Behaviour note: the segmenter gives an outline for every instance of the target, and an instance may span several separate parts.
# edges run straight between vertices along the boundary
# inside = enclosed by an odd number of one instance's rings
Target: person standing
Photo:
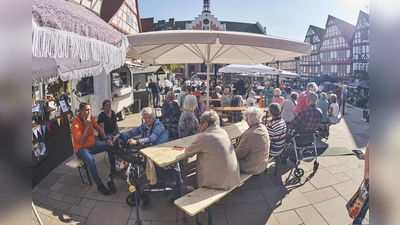
[[[345,106],[348,96],[348,94],[346,85],[343,85],[342,88],[341,98],[342,100],[342,116],[346,115],[345,114]]]
[[[166,95],[169,91],[172,86],[171,80],[170,82],[165,76],[164,78],[164,82],[165,86],[164,91],[164,95]]]
[[[87,167],[91,175],[97,186],[97,190],[104,195],[111,195],[111,191],[105,187],[98,173],[95,161],[93,155],[102,152],[107,152],[110,164],[111,169],[111,173],[115,173],[115,157],[110,150],[111,150],[112,140],[107,137],[104,131],[98,124],[94,118],[91,114],[91,109],[90,105],[85,102],[81,102],[79,105],[79,112],[77,116],[72,123],[72,134],[74,145],[74,151],[77,157],[83,160],[87,163]],[[94,130],[96,130],[101,138],[107,141],[96,141],[94,134]]]
[[[293,112],[297,104],[297,100],[298,94],[295,92],[294,92],[290,94],[290,99],[286,99],[281,106],[281,118],[286,122],[287,122],[291,121],[294,117],[295,116]]]
[[[309,91],[315,92],[319,89],[318,88],[315,82],[312,82],[307,85],[307,89],[303,92],[302,92],[298,98],[298,102],[294,110],[294,114],[296,115],[303,109],[307,107],[306,98],[307,95]]]
[[[151,90],[152,95],[153,103],[154,108],[156,108],[159,106],[160,96],[160,92],[159,94],[160,89],[158,85],[156,85],[158,84],[152,81],[154,80],[150,79],[149,87]]]
[[[342,89],[342,88],[341,86],[337,86],[337,88],[335,92],[335,93],[337,97],[337,102],[340,108],[341,104]]]

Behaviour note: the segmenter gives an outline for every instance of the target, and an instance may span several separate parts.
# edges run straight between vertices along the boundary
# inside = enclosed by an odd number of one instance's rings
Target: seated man
[[[97,170],[94,158],[93,158],[92,154],[95,154],[106,151],[108,154],[112,174],[115,170],[115,159],[114,155],[110,152],[110,145],[112,145],[112,140],[108,139],[102,128],[98,124],[91,114],[90,115],[91,107],[86,102],[82,102],[79,106],[79,113],[77,117],[73,120],[72,125],[72,133],[74,144],[74,151],[77,157],[82,160],[86,161],[88,169],[97,186],[98,191],[105,195],[110,195],[111,193],[103,184]],[[105,141],[95,141],[94,130],[95,128],[98,133]]]
[[[317,94],[313,91],[309,91],[306,95],[306,103],[307,107],[303,109],[296,115],[292,121],[287,124],[287,128],[290,129],[295,130],[296,134],[304,134],[313,133],[317,131],[322,119],[322,110],[317,107],[316,106],[316,102],[318,98]],[[290,142],[292,137],[290,133],[288,133],[286,140],[286,142]]]
[[[219,117],[215,111],[207,111],[200,117],[200,134],[198,134],[196,138],[190,145],[186,147],[184,153],[187,157],[191,157],[197,154],[196,167],[196,188],[205,187],[219,189],[229,189],[240,183],[240,175],[239,166],[233,146],[226,131],[219,126]],[[191,191],[195,188],[191,186],[186,187]]]
[[[262,120],[264,113],[262,109],[254,107],[248,107],[244,113],[245,119],[249,127],[240,137],[237,144],[237,147],[235,148],[236,156],[239,162],[240,170],[246,173],[255,174],[259,174],[267,168],[269,155],[269,145],[270,139],[267,133],[266,127],[262,124]]]
[[[155,120],[156,116],[156,112],[154,108],[146,107],[141,110],[141,115],[144,121],[140,126],[129,131],[123,132],[121,133],[122,137],[126,139],[130,138],[127,142],[132,145],[141,144],[147,147],[164,143],[169,141],[168,136],[165,129],[163,124],[159,120]],[[138,135],[141,135],[141,138],[137,140],[131,138]]]
[[[221,93],[221,88],[220,86],[216,86],[215,88],[215,92],[214,90],[211,95],[211,99],[220,99],[221,97],[220,91]]]
[[[270,150],[269,154],[272,156],[279,156],[283,152],[285,145],[286,134],[287,130],[285,121],[280,117],[281,112],[279,103],[271,103],[268,110],[269,114],[272,116],[272,120],[267,124],[267,128],[270,140]],[[286,159],[285,157],[281,157],[282,161],[282,164],[286,164]]]

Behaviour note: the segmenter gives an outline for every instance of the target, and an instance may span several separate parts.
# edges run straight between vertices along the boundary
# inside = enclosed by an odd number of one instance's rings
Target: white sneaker
[[[186,186],[187,189],[191,192],[197,190],[192,186]]]
[[[362,121],[364,121],[364,118],[361,118]]]

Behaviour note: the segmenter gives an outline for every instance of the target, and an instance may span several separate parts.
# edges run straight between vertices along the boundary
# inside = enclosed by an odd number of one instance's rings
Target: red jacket
[[[339,87],[338,89],[336,89],[335,93],[337,97],[337,99],[341,99],[341,95],[342,91]]]

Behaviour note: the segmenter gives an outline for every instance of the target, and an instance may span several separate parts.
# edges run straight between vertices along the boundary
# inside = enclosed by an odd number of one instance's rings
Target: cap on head
[[[306,96],[307,98],[313,101],[317,101],[318,97],[316,93],[311,91],[309,91]]]
[[[200,92],[196,91],[192,92],[193,95],[197,97],[200,97],[201,96]]]

